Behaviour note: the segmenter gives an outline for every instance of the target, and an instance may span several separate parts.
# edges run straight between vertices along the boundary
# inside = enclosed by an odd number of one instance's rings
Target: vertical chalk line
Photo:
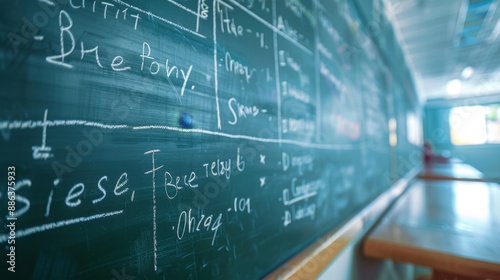
[[[196,32],[199,32],[199,28],[200,14],[200,10],[201,0],[198,0],[197,14],[196,19]]]
[[[279,72],[278,57],[278,48],[277,31],[273,29],[274,52],[275,70],[275,79],[277,94],[277,110],[278,132],[278,136],[279,144],[281,147],[282,141],[281,143],[282,137],[282,126],[281,103],[281,96]],[[275,27],[277,23],[276,14],[276,5],[275,0],[273,0],[272,4],[273,14],[273,24]]]
[[[218,68],[217,53],[217,49],[216,28],[216,10],[217,0],[213,0],[213,33],[214,55],[214,87],[216,103],[217,117],[217,121],[218,129],[221,129],[221,121],[220,110],[218,94]]]
[[[320,142],[321,120],[321,104],[320,100],[321,95],[320,93],[319,62],[319,52],[318,48],[319,40],[319,24],[315,24],[315,46],[316,46],[314,51],[315,59],[315,70],[316,98],[316,142],[318,143]],[[318,1],[314,1],[315,7],[315,14],[319,14],[319,9],[318,5],[319,5]]]
[[[47,123],[47,119],[48,109],[46,109],[44,113],[43,127],[42,138],[42,149],[46,147],[46,139]]]

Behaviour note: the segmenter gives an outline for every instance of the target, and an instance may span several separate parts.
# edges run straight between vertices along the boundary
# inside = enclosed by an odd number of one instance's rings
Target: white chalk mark
[[[266,156],[262,154],[260,154],[260,163],[264,165],[265,165],[265,160]]]
[[[201,134],[224,137],[226,138],[248,140],[266,143],[288,144],[312,148],[330,150],[351,150],[360,149],[360,144],[321,144],[288,139],[283,139],[263,138],[246,135],[231,134],[217,131],[213,131],[201,129],[191,129],[159,125],[131,126],[123,124],[117,125],[112,125],[95,122],[90,122],[82,120],[55,120],[53,121],[47,120],[47,127],[72,126],[81,126],[94,127],[111,130],[118,129],[149,130],[163,130],[174,131],[182,133]],[[30,120],[24,121],[15,120],[11,121],[0,121],[0,130],[33,129],[43,127],[43,122]]]
[[[46,137],[47,125],[47,121],[48,109],[46,109],[44,113],[44,121],[43,119],[44,124],[42,134],[42,147],[45,147],[46,145]]]
[[[279,75],[278,56],[278,52],[277,33],[275,32],[273,33],[274,51],[275,73],[276,76],[275,81],[276,86],[277,102],[277,115],[278,135],[278,139],[281,140],[282,138],[282,125],[281,104],[281,89]],[[273,25],[276,25],[277,20],[276,17],[276,12],[275,1],[273,1]]]
[[[33,152],[33,158],[36,159],[43,159],[52,158],[54,154],[50,153],[52,149],[51,147],[46,147],[46,143],[47,125],[47,119],[48,109],[46,109],[44,113],[43,125],[42,138],[42,144],[40,147],[34,146],[32,146]]]
[[[288,197],[285,197],[285,191],[288,191],[288,189],[285,189],[283,195],[283,203],[285,206],[289,206],[294,204],[298,202],[317,195],[317,192],[315,191],[308,193],[306,193],[300,196],[298,196],[290,200]]]
[[[198,16],[198,13],[184,6],[183,5],[176,2],[172,0],[167,0],[167,1],[180,8],[196,16]]]
[[[133,202],[134,201],[135,191],[133,191],[131,197],[131,202]]]
[[[50,192],[46,208],[45,217],[48,217],[50,212],[50,206],[52,201],[53,191],[52,189],[51,192]]]
[[[316,68],[315,66],[316,71],[315,75],[316,97],[316,142],[319,142],[321,137],[320,138],[321,124],[321,104],[320,99],[321,101],[320,86],[320,75],[319,71],[320,67],[319,68],[320,63],[319,56],[319,50],[317,47],[315,50],[315,62]],[[315,35],[316,46],[322,45],[320,43],[318,31],[319,27],[317,26],[316,25],[315,30],[316,34]]]
[[[90,216],[84,217],[80,217],[61,221],[53,222],[24,229],[16,230],[16,238],[19,238],[46,231],[75,224],[86,222],[98,219],[104,218],[124,213],[123,209],[118,211],[98,214]],[[0,243],[5,243],[8,239],[9,235],[7,234],[2,234],[0,237]]]
[[[43,35],[36,35],[32,37],[34,38],[33,39],[36,41],[41,41],[45,38],[44,37]]]
[[[62,66],[68,68],[73,68],[73,65],[64,62],[64,58],[73,52],[75,48],[75,39],[73,33],[70,31],[73,25],[73,21],[69,15],[64,9],[59,12],[59,18],[60,40],[60,49],[61,54],[53,56],[47,56],[46,59],[47,62]],[[67,52],[64,51],[64,37],[65,33],[70,38],[71,46],[70,50]],[[63,16],[64,16],[69,26],[63,26]],[[56,60],[60,58],[60,61]]]
[[[216,21],[216,8],[217,0],[213,0],[213,31],[214,63],[214,85],[215,97],[217,116],[217,121],[218,129],[221,129],[221,122],[220,109],[218,95],[218,68],[217,57],[217,53],[216,26],[217,28]]]
[[[94,122],[92,122],[81,120],[56,120],[52,121],[48,120],[46,122],[29,120],[27,121],[6,121],[0,122],[0,130],[5,129],[9,130],[22,129],[33,129],[43,127],[46,125],[48,127],[71,126],[83,126],[96,127],[106,129],[118,129],[129,128],[129,125],[111,125]]]
[[[108,6],[114,7],[114,5],[110,3],[104,2],[102,2],[100,3],[104,5],[104,9],[103,18],[106,19],[107,11]]]
[[[259,181],[260,179],[260,187],[263,187],[265,185],[266,181],[266,177],[260,177]]]
[[[50,6],[54,6],[56,4],[52,1],[48,0],[39,0],[40,3],[42,3],[46,4]]]
[[[155,167],[155,153],[160,152],[161,151],[158,149],[147,151],[143,154],[152,154],[152,169],[144,173],[144,174],[148,174],[152,173],[152,180],[153,196],[152,194],[153,202],[153,235],[154,241],[153,239],[154,251],[154,270],[157,271],[157,234],[156,213],[156,196],[155,175],[155,171],[156,171],[160,169],[165,165],[161,165],[160,167]]]
[[[155,18],[166,23],[171,25],[177,28],[202,38],[206,38],[205,36],[194,31],[177,24],[157,15],[150,12],[134,6],[120,0],[110,0],[112,1],[119,4],[126,6],[128,8],[133,9],[137,11],[147,15],[150,17]]]
[[[244,11],[249,15],[252,17],[265,25],[276,33],[277,33],[293,44],[301,49],[309,55],[313,55],[313,52],[297,41],[292,38],[287,34],[283,32],[276,27],[276,23],[272,25],[251,11],[236,1],[234,0],[229,0],[233,5],[237,6]],[[273,3],[274,7],[273,8],[274,13],[276,13],[275,0]],[[221,1],[219,2],[227,5],[227,4]]]
[[[200,31],[199,30],[200,13],[201,5],[201,0],[198,0],[197,10],[196,19],[196,32]]]
[[[222,1],[218,1],[218,4],[222,4],[223,5],[227,8],[231,10],[234,10],[234,8],[228,4]]]
[[[289,144],[306,147],[312,148],[325,149],[332,149],[336,150],[339,149],[343,150],[356,149],[360,149],[359,145],[341,144],[321,144],[288,139],[263,138],[245,135],[241,135],[225,133],[224,132],[212,131],[201,129],[187,129],[175,127],[168,126],[152,125],[147,126],[137,126],[131,127],[135,130],[143,130],[154,129],[174,131],[188,133],[195,133],[211,135],[224,137],[232,139],[239,139],[248,140],[266,143]]]

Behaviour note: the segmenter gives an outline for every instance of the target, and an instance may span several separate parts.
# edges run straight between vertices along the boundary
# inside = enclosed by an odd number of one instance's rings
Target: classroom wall
[[[430,100],[425,107],[424,136],[433,146],[434,151],[439,154],[458,158],[473,166],[485,174],[486,177],[500,177],[500,169],[497,167],[500,166],[500,145],[491,144],[462,146],[456,146],[452,144],[450,137],[449,115],[452,108],[456,106],[464,106],[485,105],[500,102],[500,94],[483,97],[472,97],[450,100]]]

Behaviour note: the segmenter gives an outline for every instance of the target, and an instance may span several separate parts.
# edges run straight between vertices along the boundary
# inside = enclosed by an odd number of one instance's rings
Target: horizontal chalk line
[[[191,129],[168,126],[160,125],[130,126],[125,124],[113,125],[106,124],[81,120],[54,120],[38,121],[28,120],[24,121],[14,120],[12,121],[0,121],[0,130],[31,129],[43,127],[46,125],[48,127],[71,126],[81,126],[94,127],[113,130],[114,129],[150,130],[163,130],[174,131],[182,133],[201,134],[224,137],[231,139],[237,139],[254,141],[266,143],[288,144],[311,148],[331,150],[352,150],[361,148],[359,144],[321,144],[289,139],[284,139],[264,138],[245,135],[238,135],[216,131],[212,131],[203,129]]]
[[[142,13],[166,23],[192,34],[202,38],[206,38],[205,36],[185,27],[168,20],[153,13],[149,11],[144,10],[140,8],[127,3],[121,0],[110,0],[118,4],[124,5],[128,8],[130,8]]]
[[[245,135],[238,135],[221,132],[207,130],[201,129],[187,129],[169,126],[153,125],[148,126],[136,126],[132,128],[135,130],[143,130],[154,129],[174,131],[185,133],[195,133],[204,134],[223,137],[234,139],[248,140],[262,142],[266,143],[289,144],[301,146],[306,147],[322,149],[354,149],[358,147],[354,145],[346,145],[324,144],[320,144],[288,139],[283,139],[263,138]]]
[[[80,217],[61,221],[49,223],[15,231],[16,235],[15,234],[16,238],[19,238],[46,231],[62,227],[94,220],[108,217],[124,213],[123,209],[118,211],[98,214],[90,216],[84,217]],[[4,243],[8,240],[9,234],[2,234],[0,237],[0,243]]]
[[[20,129],[31,129],[38,128],[46,126],[48,127],[69,126],[82,126],[97,127],[107,129],[119,129],[128,128],[128,125],[109,125],[95,122],[91,122],[82,120],[58,120],[50,121],[52,120],[40,121],[35,121],[31,120],[23,121],[16,120],[14,121],[0,121],[0,130],[5,129],[9,130]]]

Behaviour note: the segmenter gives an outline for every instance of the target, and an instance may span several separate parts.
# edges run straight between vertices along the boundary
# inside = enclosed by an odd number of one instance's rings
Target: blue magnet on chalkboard
[[[189,114],[185,112],[182,112],[179,118],[179,125],[183,128],[192,128],[193,126],[193,119],[192,115]]]

